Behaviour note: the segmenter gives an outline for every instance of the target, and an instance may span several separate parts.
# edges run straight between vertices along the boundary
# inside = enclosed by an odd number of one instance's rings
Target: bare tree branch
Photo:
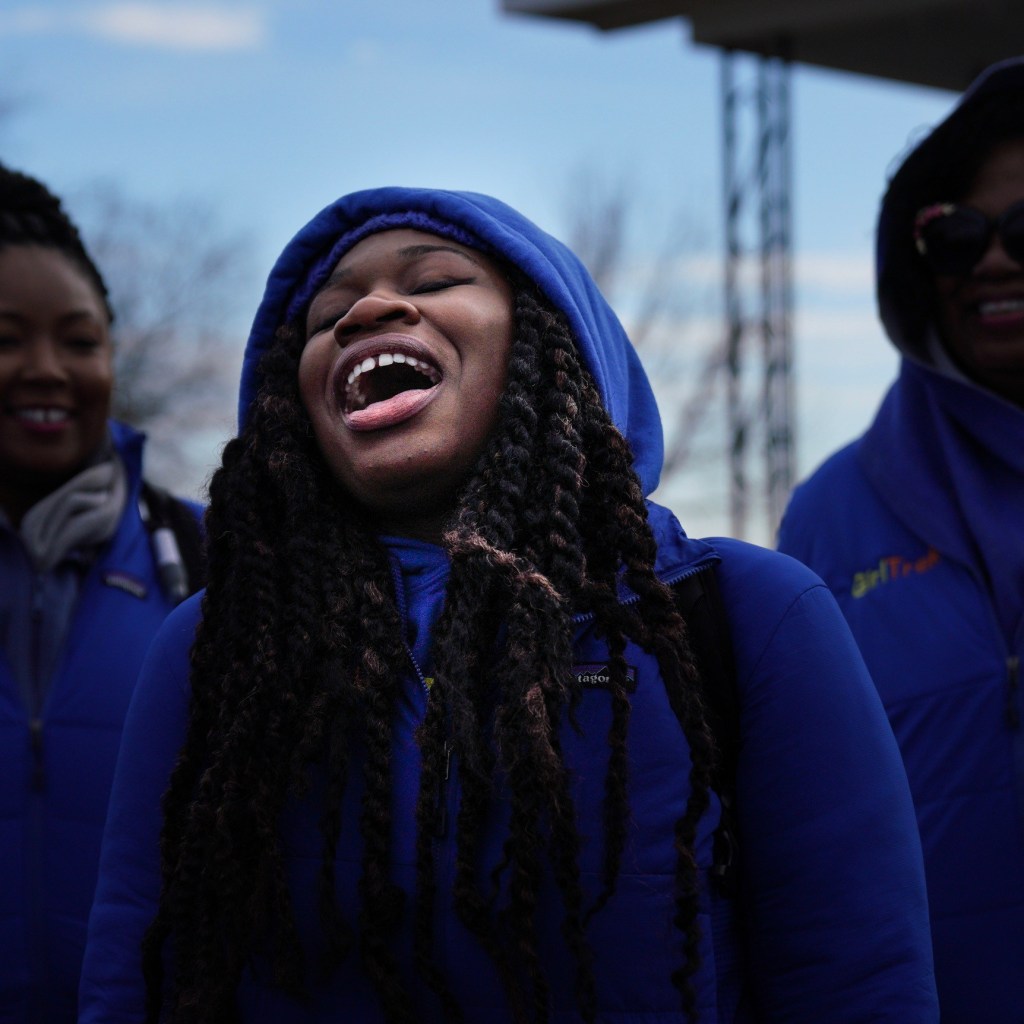
[[[190,199],[158,204],[129,199],[117,186],[94,185],[74,199],[87,243],[110,288],[114,312],[115,372],[114,415],[151,435],[146,466],[168,486],[197,491],[197,463],[214,461],[210,451],[230,429],[244,334],[244,318],[255,290],[247,239],[224,230],[210,205]]]
[[[720,343],[695,340],[687,329],[703,297],[688,271],[687,256],[692,253],[695,235],[692,216],[679,209],[669,215],[647,218],[659,222],[657,238],[648,229],[642,239],[636,237],[644,228],[644,190],[633,186],[624,176],[612,179],[584,167],[573,174],[566,192],[567,242],[587,267],[597,284],[619,314],[655,383],[672,395],[671,407],[666,410],[666,425],[672,424],[663,475],[665,479],[680,473],[689,465],[699,431],[710,411],[723,361]]]

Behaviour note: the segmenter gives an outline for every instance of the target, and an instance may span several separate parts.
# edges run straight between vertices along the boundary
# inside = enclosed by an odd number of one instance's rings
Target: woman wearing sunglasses
[[[883,325],[902,357],[900,373],[865,435],[830,459],[795,492],[780,531],[780,548],[810,564],[833,589],[854,631],[887,709],[908,769],[925,853],[937,977],[943,1024],[1020,1022],[1024,1012],[1024,695],[1019,678],[1024,643],[1024,59],[993,66],[969,89],[953,112],[905,159],[884,196],[877,232],[877,295]]]

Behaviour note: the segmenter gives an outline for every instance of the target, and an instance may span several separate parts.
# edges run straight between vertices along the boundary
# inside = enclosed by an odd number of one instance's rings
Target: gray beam
[[[503,9],[509,12],[582,21],[607,30],[673,17],[688,20],[694,42],[910,83],[959,91],[966,87],[981,69],[994,62],[1024,53],[1024,3],[1019,0],[503,0]]]

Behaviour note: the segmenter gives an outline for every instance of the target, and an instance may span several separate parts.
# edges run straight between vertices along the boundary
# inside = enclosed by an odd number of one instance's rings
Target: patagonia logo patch
[[[123,572],[112,571],[105,574],[103,578],[104,584],[124,591],[139,599],[143,599],[147,596],[148,588],[142,580]]]
[[[577,683],[584,689],[596,689],[611,690],[611,680],[609,668],[607,663],[583,663],[572,666],[572,671]],[[626,687],[627,691],[632,692],[636,690],[636,667],[627,665],[627,674]]]
[[[885,557],[879,560],[876,566],[854,574],[851,584],[851,593],[853,598],[858,599],[879,587],[901,580],[926,573],[937,566],[941,559],[935,548],[930,548],[925,555],[915,559],[910,559],[897,555]]]

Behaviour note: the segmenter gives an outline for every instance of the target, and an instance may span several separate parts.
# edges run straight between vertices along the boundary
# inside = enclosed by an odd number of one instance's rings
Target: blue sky
[[[393,183],[469,188],[499,195],[557,234],[564,233],[568,189],[582,166],[607,179],[626,179],[638,194],[638,263],[656,250],[659,225],[680,209],[693,229],[690,274],[701,295],[679,335],[697,349],[720,331],[714,297],[720,287],[721,235],[719,68],[717,53],[692,44],[680,19],[607,34],[582,26],[503,15],[498,0],[224,0],[218,3],[8,0],[0,12],[0,62],[8,111],[0,121],[1,158],[71,196],[97,181],[111,182],[138,199],[161,202],[198,196],[216,209],[220,223],[251,238],[253,263],[263,275],[285,240],[323,204],[351,189]],[[893,160],[916,134],[942,116],[955,98],[949,93],[799,67],[793,75],[794,203],[799,470],[802,474],[867,424],[896,363],[875,323],[871,290],[871,236],[877,204]],[[681,509],[692,533],[724,532],[722,476],[713,458],[699,480],[684,480],[666,496]],[[679,400],[676,380],[658,380],[659,395],[669,408]],[[254,276],[249,293],[238,296],[240,309],[253,310],[262,282]]]

